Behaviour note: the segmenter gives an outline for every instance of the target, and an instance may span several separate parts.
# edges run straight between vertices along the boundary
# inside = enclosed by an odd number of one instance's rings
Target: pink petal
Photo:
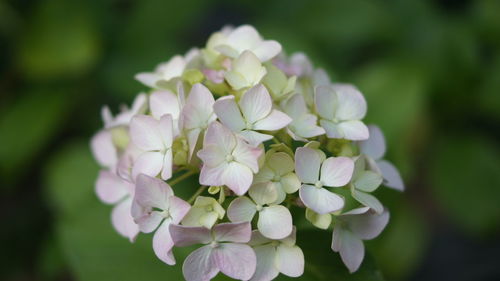
[[[207,244],[212,241],[211,232],[210,230],[204,227],[194,227],[184,226],[173,224],[171,224],[169,228],[170,234],[175,245],[175,246],[180,247],[188,246],[196,244]]]
[[[208,167],[207,165],[203,165],[202,169],[201,169],[199,181],[201,185],[205,185],[209,186],[211,185],[216,186],[220,186],[225,184],[225,180],[224,175],[226,170],[228,166],[225,162],[220,165],[215,167]]]
[[[258,226],[259,231],[265,236],[272,239],[282,239],[290,235],[292,231],[293,227],[292,221],[292,217],[289,210],[285,207],[280,205],[272,205],[268,207],[264,207],[259,213]]]
[[[304,256],[302,250],[297,246],[289,246],[282,244],[277,247],[276,256],[276,265],[280,272],[290,277],[298,277],[302,275],[304,271],[304,263],[305,265]]]
[[[180,198],[175,196],[171,196],[169,199],[169,212],[173,223],[178,224],[185,216],[191,207],[191,205],[185,201]]]
[[[176,262],[174,257],[172,251],[174,244],[170,235],[169,228],[170,224],[170,220],[165,220],[161,225],[156,231],[153,237],[153,249],[157,257],[164,262],[169,265],[174,265]]]
[[[168,114],[162,116],[160,120],[158,125],[159,129],[159,132],[162,138],[163,148],[168,148],[172,146],[173,138],[174,138],[173,134],[173,119],[172,115]]]
[[[230,204],[228,208],[227,213],[229,220],[233,222],[247,222],[252,220],[256,212],[256,205],[248,197],[242,196],[244,197],[239,197],[233,200]]]
[[[109,171],[105,170],[101,170],[95,185],[96,193],[100,200],[106,203],[111,204],[118,202],[121,199],[129,194],[128,189],[133,188],[133,184],[126,181],[121,178],[115,174]]]
[[[156,208],[164,210],[168,208],[169,201],[169,197],[173,196],[173,192],[171,187],[163,181],[157,178],[145,175],[146,174],[141,174],[137,176],[136,185],[136,190],[134,200],[140,205],[146,207]]]
[[[262,84],[258,84],[252,88],[247,91],[243,96],[239,102],[241,110],[247,122],[253,124],[259,120],[264,118],[270,114],[272,107],[272,100],[266,88]]]
[[[224,162],[225,162],[225,160],[226,154],[225,149],[219,147],[219,146],[212,144],[208,144],[204,146],[202,150],[198,151],[197,155],[203,162],[203,164],[209,167],[214,167],[218,166]]]
[[[212,247],[208,246],[204,246],[192,252],[185,260],[182,267],[184,278],[188,281],[208,281],[215,277],[219,271],[215,259],[212,258]]]
[[[362,262],[364,257],[364,246],[362,240],[358,238],[350,231],[346,230],[339,226],[334,228],[332,242],[332,249],[337,252],[340,252],[341,259],[347,267],[351,273],[355,272],[358,269]]]
[[[245,122],[235,101],[235,96],[226,96],[221,98],[220,98],[214,103],[213,108],[215,113],[219,119],[222,123],[233,131],[239,131],[245,128]]]
[[[172,153],[172,149],[167,149],[165,152],[163,159],[162,171],[161,172],[161,177],[163,180],[167,180],[171,178],[172,176],[173,157]]]
[[[164,155],[160,152],[144,152],[137,158],[132,169],[132,176],[134,180],[140,173],[145,174],[152,177],[156,177],[159,174],[163,167]]]
[[[149,106],[152,114],[156,119],[160,119],[163,115],[168,114],[172,115],[174,119],[177,119],[180,113],[180,108],[177,96],[169,90],[163,90],[159,91],[153,91],[149,98]]]
[[[256,257],[255,253],[251,247],[245,244],[227,243],[223,243],[212,250],[213,259],[220,271],[226,275],[234,279],[245,280],[250,279],[255,272],[256,266]]]
[[[139,227],[134,221],[131,215],[132,198],[128,198],[123,201],[115,206],[112,211],[111,216],[113,226],[119,234],[125,237],[129,238],[130,241],[133,242],[139,232]]]
[[[193,86],[187,99],[186,104],[183,109],[184,126],[188,129],[199,128],[204,128],[208,125],[209,121],[213,115],[213,106],[215,102],[214,98],[210,91],[203,85],[198,83]]]
[[[101,166],[106,167],[113,167],[117,162],[117,152],[112,140],[111,132],[106,130],[102,130],[92,137],[91,144],[91,149],[94,157]]]
[[[160,150],[164,148],[163,143],[162,137],[160,133],[159,126],[159,121],[150,116],[142,115],[137,115],[131,120],[130,127],[130,133],[131,141],[139,148],[143,150],[148,151]]]
[[[261,148],[253,147],[247,144],[239,138],[237,144],[232,154],[236,161],[247,166],[255,173],[257,173],[259,169],[258,159],[262,155],[263,151]]]
[[[334,212],[343,208],[344,204],[344,200],[339,196],[323,188],[318,188],[314,186],[307,185],[303,185],[299,191],[299,196],[302,201],[306,206],[314,211],[319,214],[325,214],[329,213]]]
[[[359,90],[355,87],[351,85],[345,84],[334,84],[333,88],[337,95],[339,105],[336,112],[336,117],[342,120],[358,120],[363,119],[366,113],[367,107],[366,101],[364,97]]]
[[[261,246],[254,247],[255,252],[257,260],[256,270],[250,281],[268,281],[272,280],[278,276],[279,272],[275,265],[276,255],[276,250],[274,246],[270,245],[263,245]]]
[[[401,176],[395,166],[391,163],[385,160],[377,161],[377,165],[381,171],[383,175],[384,179],[384,185],[391,188],[402,191],[405,189],[404,183],[401,177]]]
[[[248,222],[241,222],[237,223],[222,223],[214,226],[213,231],[215,240],[221,242],[226,242],[245,243],[249,242],[251,237],[251,224]]]
[[[237,162],[230,162],[227,166],[222,176],[225,185],[238,195],[240,196],[247,192],[251,184],[252,184],[253,176],[251,169],[244,165]]]
[[[333,120],[335,117],[335,111],[338,104],[337,100],[337,96],[329,84],[324,86],[317,86],[315,89],[315,100],[316,110],[319,115],[323,118],[329,120]]]
[[[212,144],[216,145],[220,148],[225,150],[226,154],[230,154],[236,145],[236,138],[232,132],[228,128],[221,124],[217,122],[212,122],[209,126],[206,133],[204,140],[204,146],[207,145]]]
[[[366,240],[372,239],[376,237],[383,231],[387,224],[389,220],[389,213],[386,208],[380,215],[374,212],[369,212],[364,214],[356,215],[342,215],[342,220],[347,221],[349,229],[354,233],[361,239]]]
[[[318,182],[320,169],[321,159],[319,155],[313,149],[305,147],[300,147],[296,149],[295,158],[295,167],[296,173],[300,180],[304,183],[315,184],[317,180]]]
[[[354,140],[357,141],[361,140],[365,140],[369,138],[369,132],[367,127],[363,122],[355,120],[351,121],[345,121],[338,124],[338,128],[343,132],[343,138],[350,140]]]
[[[351,180],[354,170],[354,163],[352,159],[345,157],[330,157],[323,162],[321,169],[321,180],[324,185],[331,187],[338,187],[346,185]]]
[[[386,144],[384,136],[382,132],[379,127],[374,125],[368,126],[369,132],[369,139],[366,140],[359,143],[360,151],[365,154],[376,160],[382,159],[385,154],[386,150]]]
[[[272,131],[281,129],[287,126],[292,120],[288,115],[280,111],[276,110],[272,110],[270,114],[266,117],[265,118],[260,120],[255,123],[253,128],[256,130],[267,130]]]
[[[264,142],[268,140],[272,139],[273,136],[271,135],[259,133],[255,131],[249,130],[243,130],[238,134],[242,137],[251,145],[255,147]]]

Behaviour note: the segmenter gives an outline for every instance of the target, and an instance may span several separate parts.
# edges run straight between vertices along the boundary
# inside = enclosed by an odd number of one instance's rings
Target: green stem
[[[275,137],[272,138],[272,139],[275,144],[280,144],[281,142]]]
[[[172,180],[169,184],[171,186],[173,186],[178,183],[182,181],[187,178],[196,173],[196,171],[191,170],[179,176]]]
[[[207,186],[200,186],[196,192],[191,196],[187,202],[190,204],[192,204],[197,197],[205,190]]]

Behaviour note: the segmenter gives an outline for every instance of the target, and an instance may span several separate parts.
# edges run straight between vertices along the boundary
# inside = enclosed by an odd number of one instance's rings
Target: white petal
[[[386,149],[386,144],[384,136],[382,132],[379,127],[374,125],[368,126],[369,132],[369,139],[366,140],[359,143],[361,153],[365,154],[376,160],[381,159],[385,155]]]
[[[352,159],[345,157],[330,157],[323,162],[321,169],[321,180],[324,185],[332,187],[338,187],[346,185],[350,180],[353,174],[354,168],[354,163]]]
[[[153,116],[157,119],[160,119],[163,115],[168,114],[172,115],[173,119],[178,119],[180,112],[180,108],[177,96],[173,93],[168,90],[163,90],[159,91],[155,91],[150,95],[149,102],[149,107]]]
[[[92,138],[91,143],[91,149],[94,157],[101,166],[106,167],[112,167],[118,162],[116,149],[113,143],[112,138],[111,132],[106,130],[101,130]]]
[[[363,122],[359,121],[345,121],[338,124],[339,130],[343,132],[343,138],[350,140],[354,140],[356,141],[361,140],[365,140],[369,138],[369,132],[367,127]]]
[[[204,138],[204,146],[209,144],[213,144],[224,150],[228,154],[232,152],[236,145],[236,138],[232,132],[225,126],[217,122],[211,122],[207,130],[206,134]]]
[[[379,214],[383,212],[383,206],[377,198],[370,194],[354,189],[352,189],[352,195],[357,201],[361,203],[365,206],[369,207]]]
[[[131,120],[130,127],[130,136],[133,143],[139,148],[143,150],[148,151],[161,150],[163,147],[163,143],[159,128],[159,121],[150,116],[142,115],[137,115]]]
[[[242,112],[247,122],[253,124],[258,121],[264,118],[270,114],[272,107],[272,100],[266,88],[261,84],[260,84],[245,92],[239,103]]]
[[[343,208],[344,204],[344,200],[339,196],[323,188],[318,188],[314,186],[307,185],[303,185],[299,190],[299,194],[301,199],[306,206],[314,211],[319,214],[324,214],[334,212]]]
[[[262,63],[263,62],[267,61],[278,55],[281,51],[281,45],[277,42],[273,40],[269,40],[263,42],[258,45],[258,47],[252,50]]]
[[[132,198],[129,197],[117,205],[113,208],[111,216],[112,220],[112,224],[118,233],[123,236],[129,238],[130,241],[133,242],[139,232],[139,227],[134,221],[131,215]]]
[[[301,184],[296,174],[292,173],[289,173],[281,178],[280,182],[284,192],[285,192],[289,194],[295,193],[300,188]]]
[[[318,182],[320,169],[321,159],[319,155],[313,149],[305,147],[300,147],[296,149],[295,158],[295,167],[296,173],[299,178],[303,183],[315,184],[317,180]]]
[[[212,240],[211,233],[210,229],[203,227],[194,227],[171,224],[169,228],[170,234],[174,243],[178,247],[183,247],[192,245],[197,244],[208,244]]]
[[[236,161],[249,167],[254,173],[258,173],[259,167],[258,160],[262,153],[263,152],[261,148],[253,147],[247,144],[242,140],[238,138],[237,144],[232,154],[235,160]]]
[[[167,114],[162,116],[160,120],[158,125],[159,127],[159,132],[162,138],[163,148],[170,148],[172,145],[173,140],[174,136],[174,132],[173,131],[174,129],[172,117],[170,114]]]
[[[202,169],[201,169],[199,181],[201,185],[205,185],[210,186],[210,185],[217,186],[224,185],[225,183],[224,178],[224,174],[226,170],[228,165],[226,163],[222,163],[221,165],[213,167],[210,167],[206,165],[203,165]]]
[[[188,281],[208,281],[215,277],[219,271],[219,270],[215,261],[212,257],[212,248],[209,246],[204,246],[192,252],[185,260],[182,267],[184,278]]]
[[[214,111],[217,116],[222,123],[233,131],[237,132],[243,130],[245,127],[245,122],[235,101],[235,96],[227,96],[218,99],[213,106]]]
[[[156,88],[156,82],[161,78],[155,73],[154,73],[142,72],[144,73],[140,73],[136,74],[134,78],[145,85],[150,87],[152,88]]]
[[[385,180],[383,184],[394,189],[402,191],[405,189],[404,183],[401,177],[401,176],[395,166],[391,163],[385,160],[377,161],[377,165],[381,171]]]
[[[378,188],[382,182],[383,180],[382,176],[377,173],[367,170],[362,172],[359,176],[353,183],[356,189],[366,192],[372,192]]]
[[[255,131],[249,130],[243,130],[238,134],[242,137],[251,145],[253,146],[257,146],[262,143],[268,140],[272,139],[273,136],[271,135],[259,133]]]
[[[273,205],[263,208],[259,213],[259,217],[257,225],[260,232],[265,236],[272,239],[281,239],[287,237],[292,232],[293,226],[292,221],[292,217],[289,210],[285,207],[280,205]]]
[[[307,220],[308,220],[315,226],[321,229],[328,229],[328,228],[331,224],[332,219],[332,215],[330,214],[323,214],[321,215],[308,208],[306,208],[306,213],[305,215]]]
[[[319,115],[323,118],[329,120],[333,120],[335,117],[335,113],[337,106],[337,96],[335,92],[331,86],[317,86],[315,89],[315,100],[316,110]]]
[[[304,271],[304,256],[302,250],[297,246],[289,246],[282,244],[277,247],[276,258],[277,256],[276,263],[277,267],[281,273],[290,277],[298,277],[302,275]]]
[[[255,253],[251,247],[245,244],[229,243],[223,243],[212,250],[213,259],[222,273],[234,279],[245,280],[250,279],[255,272],[256,268],[256,257]]]
[[[374,238],[378,236],[382,232],[386,226],[389,220],[389,212],[385,209],[381,214],[377,214],[373,212],[369,212],[364,214],[358,215],[342,215],[342,219],[347,221],[349,229],[354,233],[361,239],[365,240],[369,240]]]
[[[329,138],[339,139],[344,138],[344,133],[342,129],[340,128],[338,124],[332,122],[327,120],[321,119],[320,122],[321,127],[325,130],[326,134],[328,137]]]
[[[275,265],[276,253],[275,247],[271,245],[263,245],[261,246],[253,247],[257,258],[257,264],[255,273],[249,281],[268,281],[272,280],[278,276],[279,272]]]
[[[338,119],[343,120],[359,120],[364,118],[367,109],[366,100],[356,87],[346,84],[334,84],[333,87],[334,91],[337,93],[338,103],[338,107],[335,115]]]
[[[237,223],[223,223],[216,225],[213,229],[214,239],[219,242],[249,243],[251,236],[251,224],[248,222],[241,222]]]
[[[266,117],[265,118],[260,120],[255,123],[253,128],[256,130],[267,130],[272,131],[281,129],[287,126],[292,120],[289,116],[282,112],[277,110],[272,110],[270,114]]]
[[[355,272],[358,269],[362,262],[364,257],[364,246],[362,240],[358,238],[351,232],[340,227],[336,227],[333,232],[332,247],[333,251],[340,252],[341,259],[348,268],[351,273]],[[334,243],[338,245],[337,247],[334,247]]]
[[[253,174],[250,168],[244,165],[237,162],[230,162],[227,166],[222,176],[225,185],[229,187],[235,193],[240,196],[247,192],[252,182],[253,178]]]
[[[197,155],[203,162],[203,164],[208,166],[209,167],[214,167],[218,166],[224,162],[225,162],[226,152],[224,149],[216,145],[210,144],[204,146],[202,150],[198,151]]]
[[[142,174],[137,177],[136,184],[136,190],[135,194],[134,199],[139,205],[145,207],[156,208],[164,210],[168,208],[169,202],[169,198],[174,194],[170,186],[162,180]]]
[[[161,178],[164,180],[167,180],[171,178],[172,176],[172,161],[173,163],[172,149],[168,149],[165,153],[163,161],[163,165],[161,174]]]
[[[227,212],[228,218],[233,222],[247,222],[252,220],[256,212],[256,205],[248,197],[242,196],[244,197],[239,197],[233,200],[229,206]]]
[[[131,188],[133,189],[133,184],[126,181],[121,178],[115,174],[109,171],[105,170],[101,170],[97,179],[95,186],[96,193],[100,200],[106,203],[111,204],[115,203],[129,194],[128,190]]]
[[[157,257],[164,262],[169,265],[173,265],[176,263],[172,251],[174,244],[170,235],[169,228],[170,224],[170,220],[165,220],[161,225],[156,231],[153,237],[153,249]]]
[[[270,181],[266,183],[254,184],[249,190],[249,194],[256,204],[262,205],[269,204],[277,200],[278,195],[277,191],[275,187]]]
[[[145,174],[152,177],[156,177],[161,171],[163,166],[164,156],[161,152],[144,152],[137,158],[134,164],[132,171],[132,175],[134,180],[140,173]]]

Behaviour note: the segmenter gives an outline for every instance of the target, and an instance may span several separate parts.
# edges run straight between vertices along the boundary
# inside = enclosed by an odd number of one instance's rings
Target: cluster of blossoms
[[[212,35],[203,49],[196,49],[161,64],[152,72],[138,74],[135,78],[150,88],[148,92],[139,94],[130,108],[125,108],[114,117],[106,106],[102,112],[105,125],[92,139],[91,145],[95,158],[102,167],[96,183],[97,196],[105,203],[113,204],[112,223],[118,233],[134,241],[138,234],[154,232],[153,249],[158,258],[170,266],[176,263],[172,248],[198,244],[202,245],[185,259],[182,270],[187,281],[210,280],[220,272],[232,278],[242,280],[272,280],[280,273],[292,277],[301,276],[304,270],[304,254],[296,243],[297,230],[290,209],[296,209],[293,214],[302,214],[314,227],[333,230],[331,249],[339,254],[351,273],[358,269],[364,257],[363,240],[373,239],[383,230],[389,220],[389,213],[372,193],[381,185],[403,191],[403,183],[395,167],[383,158],[385,151],[384,137],[378,127],[365,125],[362,121],[368,108],[363,95],[353,85],[332,83],[323,70],[315,68],[302,52],[285,57],[278,42],[263,39],[253,27],[245,25],[237,28],[226,28]],[[175,183],[196,175],[200,185],[193,186],[191,199],[175,196]]]

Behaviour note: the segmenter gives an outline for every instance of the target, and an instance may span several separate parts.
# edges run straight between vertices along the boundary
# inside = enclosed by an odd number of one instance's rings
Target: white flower
[[[169,113],[162,116],[159,121],[154,118],[146,115],[138,115],[133,118],[130,125],[130,137],[135,146],[144,152],[136,159],[132,169],[132,176],[134,180],[141,172],[154,178],[161,173],[161,177],[164,181],[170,179],[172,175],[172,152],[171,148],[173,140],[173,128],[172,117]]]
[[[317,112],[320,117],[320,124],[325,129],[326,133],[329,138],[338,138],[352,140],[364,140],[368,138],[369,134],[367,126],[359,120],[363,119],[366,113],[366,102],[362,94],[352,85],[338,84],[331,86],[318,86],[315,90],[315,103]]]
[[[261,149],[250,146],[242,139],[234,135],[228,128],[217,122],[212,122],[208,128],[204,140],[203,149],[197,153],[198,157],[203,161],[203,165],[200,175],[200,184],[217,186],[226,185],[238,195],[242,195],[247,191],[251,184],[253,179],[253,173],[257,173],[259,168],[258,163],[258,158],[263,153]]]
[[[263,85],[259,84],[246,92],[237,105],[234,96],[228,96],[220,98],[214,103],[214,111],[222,123],[245,138],[251,144],[255,146],[262,142],[272,139],[272,135],[264,134],[257,132],[259,130],[273,131],[278,130],[284,127],[292,121],[287,115],[280,111],[273,109],[272,100],[267,90]]]
[[[387,224],[389,219],[389,214],[386,209],[382,214],[371,213],[369,208],[365,207],[362,208],[354,209],[337,217],[338,220],[334,227],[331,247],[334,252],[339,252],[342,260],[351,273],[356,271],[361,264],[364,257],[364,249],[363,240],[369,240],[375,238],[380,234]]]
[[[143,93],[139,93],[135,98],[130,109],[123,105],[120,113],[113,117],[111,112],[108,106],[104,106],[102,109],[101,114],[106,128],[110,128],[118,126],[128,126],[133,116],[144,113],[147,108],[147,95]]]
[[[258,58],[262,62],[264,62],[271,59],[281,52],[281,45],[277,42],[273,40],[264,40],[252,26],[244,25],[235,29],[228,33],[226,38],[222,41],[220,45],[215,46],[215,49],[228,57],[235,58],[247,50],[252,51]]]
[[[209,197],[200,196],[196,198],[196,199],[194,204],[189,211],[182,221],[182,224],[186,226],[203,226],[209,229],[216,223],[218,219],[222,219],[225,215],[225,211],[219,203],[213,198]]]
[[[294,171],[294,161],[291,156],[284,152],[277,152],[269,151],[266,155],[265,164],[255,176],[254,180],[254,184],[270,183],[273,186],[277,193],[277,199],[272,203],[279,204],[285,200],[286,194],[291,194],[296,192],[301,187],[301,183]]]
[[[189,145],[189,158],[193,153],[201,133],[206,130],[206,129],[211,122],[215,121],[216,117],[213,110],[213,106],[215,101],[211,92],[206,87],[201,84],[195,84],[192,88],[188,97],[185,105],[182,110],[182,126],[187,136],[187,140]]]
[[[178,224],[188,211],[190,206],[187,202],[175,196],[170,186],[159,179],[140,174],[137,178],[135,194],[131,210],[131,214],[142,232],[147,233],[155,231],[153,239],[153,249],[158,258],[170,265],[175,265],[175,259],[171,250],[174,244],[170,235],[169,228],[170,224]]]
[[[370,168],[375,169],[380,171],[383,176],[384,180],[384,185],[391,188],[402,191],[404,190],[404,183],[398,171],[394,165],[390,162],[386,160],[383,160],[386,150],[386,144],[384,136],[382,132],[379,127],[372,125],[368,126],[370,136],[368,140],[360,142],[359,145],[361,152],[369,157]]]
[[[286,114],[292,118],[292,122],[287,126],[287,132],[294,140],[307,142],[307,138],[309,138],[325,134],[325,130],[317,125],[317,116],[310,113],[305,103],[303,96],[299,94],[295,94],[287,100],[283,102],[281,107]]]
[[[344,206],[344,199],[338,195],[327,190],[322,186],[333,187],[338,187],[346,185],[350,180],[352,176],[354,168],[354,163],[350,158],[344,157],[331,157],[325,160],[319,153],[323,153],[307,147],[300,147],[296,149],[295,158],[295,170],[300,180],[304,183],[300,189],[299,194],[302,201],[307,207],[313,210],[317,213],[322,214],[330,213],[339,210]]]
[[[250,51],[245,51],[236,58],[233,62],[231,66],[231,70],[225,72],[224,76],[229,85],[235,90],[239,90],[251,87],[259,83],[266,74],[266,69],[255,55],[255,54]]]
[[[367,159],[362,155],[356,159],[355,163],[355,167],[352,179],[351,186],[351,194],[357,201],[379,213],[383,213],[383,206],[378,199],[369,193],[375,191],[379,187],[383,180],[382,176],[378,173],[374,171],[366,169],[366,163]]]
[[[181,108],[180,99],[177,95],[173,93],[169,90],[156,90],[151,93],[149,100],[149,107],[152,115],[155,119],[160,120],[162,116],[169,114],[172,117],[173,131],[174,136],[179,135],[179,120]]]
[[[145,72],[139,73],[134,77],[139,81],[145,85],[154,88],[158,88],[157,83],[160,81],[168,81],[173,78],[182,76],[183,73],[187,64],[186,59],[182,56],[178,55],[173,57],[167,62],[159,64],[156,68],[154,72]]]
[[[275,187],[268,183],[252,185],[249,191],[250,198],[244,196],[234,199],[229,206],[228,211],[228,218],[233,222],[242,222],[246,221],[251,222],[257,212],[259,215],[257,226],[262,235],[272,239],[282,239],[289,235],[292,231],[293,226],[292,221],[292,217],[289,210],[285,207],[281,205],[274,204],[278,196]]]
[[[298,277],[303,274],[305,261],[302,250],[295,244],[296,240],[296,230],[294,226],[292,233],[283,239],[277,240],[272,240],[265,237],[258,231],[254,229],[249,245],[253,247],[257,257],[257,265],[255,273],[249,281],[270,281],[277,277],[279,273],[283,274],[290,277]]]

